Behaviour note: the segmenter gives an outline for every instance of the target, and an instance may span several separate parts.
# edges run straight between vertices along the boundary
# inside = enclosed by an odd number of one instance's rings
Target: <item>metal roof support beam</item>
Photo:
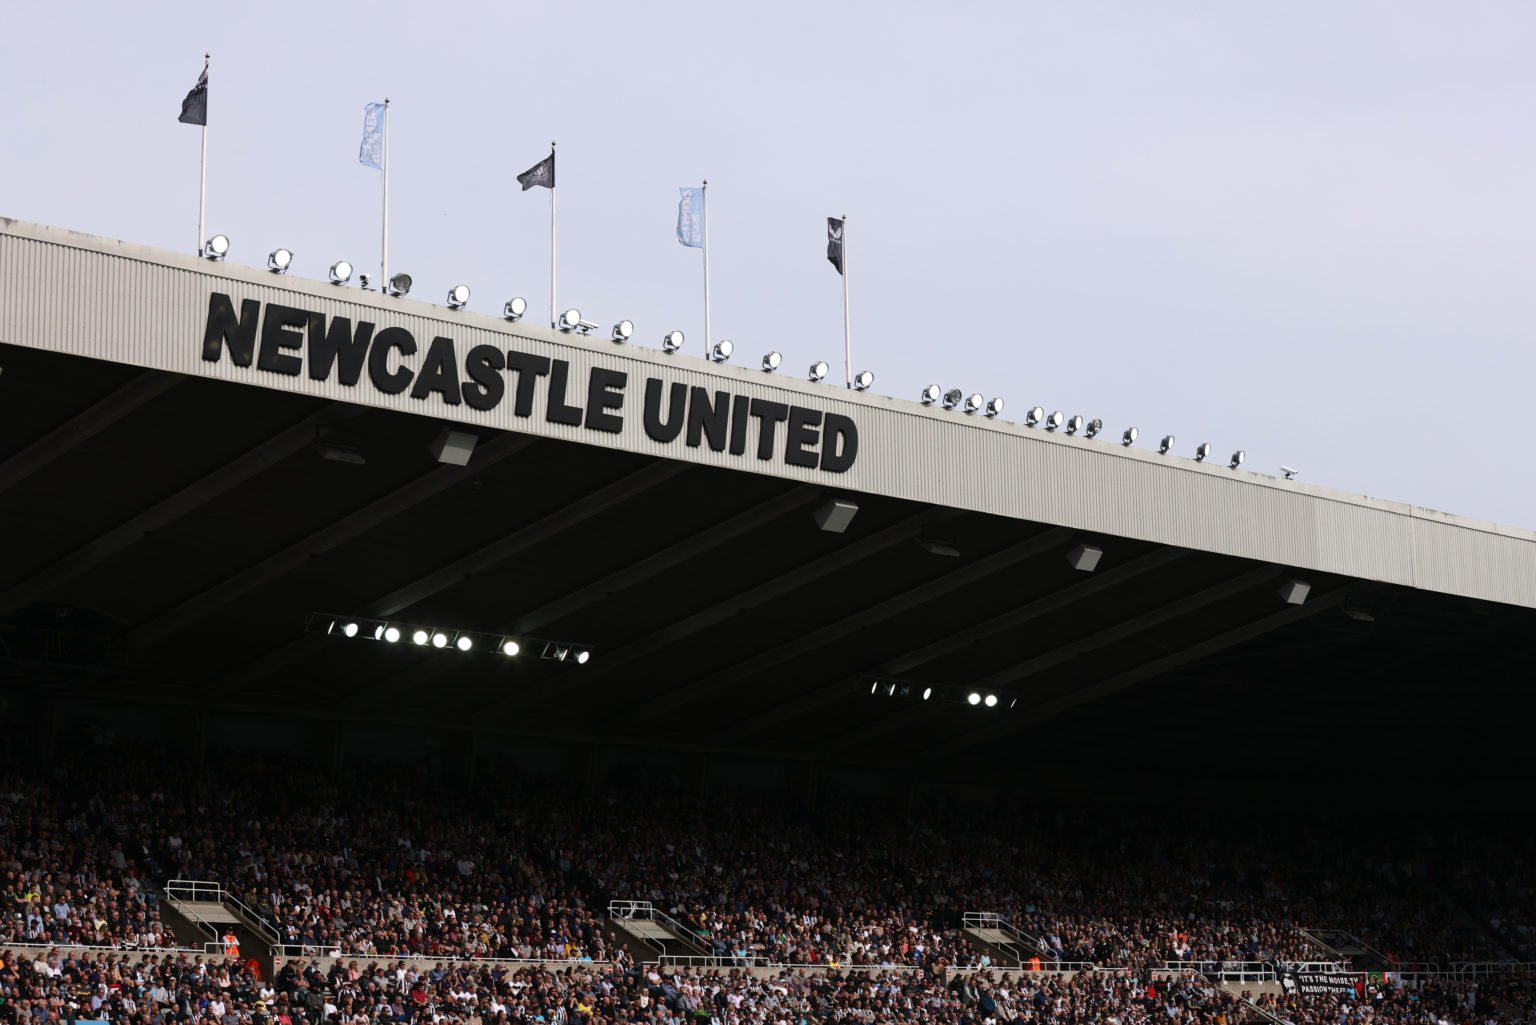
[[[145,371],[0,464],[0,494],[4,492],[171,388],[183,378],[176,375],[155,371]]]
[[[52,593],[64,584],[131,547],[150,532],[163,528],[310,444],[318,425],[361,414],[363,407],[337,407],[327,404],[259,445],[43,569],[0,594],[0,617]]]
[[[689,469],[687,463],[655,462],[591,493],[583,499],[555,511],[489,545],[480,548],[367,604],[358,614],[366,618],[388,618],[476,574],[483,573],[511,556],[541,543]],[[218,687],[238,687],[260,680],[300,658],[326,639],[322,634],[307,633],[297,639],[238,668],[211,686]]]
[[[224,580],[131,631],[119,644],[124,647],[141,648],[201,618],[351,539],[428,500],[490,466],[534,444],[532,437],[501,434],[477,446],[473,473],[458,465],[442,465]]]

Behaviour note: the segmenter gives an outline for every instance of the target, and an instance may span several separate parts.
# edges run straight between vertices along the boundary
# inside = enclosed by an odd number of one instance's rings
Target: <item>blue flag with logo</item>
[[[365,106],[365,115],[362,140],[359,153],[359,164],[377,169],[382,169],[383,141],[383,124],[385,105],[381,103],[370,103]]]
[[[703,246],[703,236],[704,198],[702,189],[695,187],[680,188],[681,199],[679,205],[677,227],[677,239],[683,246],[699,248]]]

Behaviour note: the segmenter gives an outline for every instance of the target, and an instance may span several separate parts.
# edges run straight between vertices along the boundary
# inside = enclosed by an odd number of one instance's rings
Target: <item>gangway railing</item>
[[[1054,954],[1043,940],[1021,932],[1006,919],[994,912],[965,912],[962,916],[962,924],[965,929],[977,932],[988,931],[999,935],[1001,939],[988,939],[979,937],[985,942],[1001,950],[1021,965],[1036,957],[1045,962],[1056,962]]]
[[[706,958],[718,965],[723,956],[713,952],[694,931],[658,909],[649,901],[625,900],[610,900],[608,907],[610,920],[617,922],[626,921],[652,921],[660,924],[681,943],[694,952],[691,956]],[[657,951],[658,958],[669,953],[665,944],[651,936],[627,930]]]
[[[199,917],[195,911],[187,907],[187,903],[215,903],[232,906],[248,927],[256,933],[259,938],[274,950],[282,944],[282,938],[278,930],[242,901],[224,888],[217,881],[174,879],[165,884],[164,892],[168,900],[189,920],[194,920],[212,933],[215,939],[221,939],[217,929]]]

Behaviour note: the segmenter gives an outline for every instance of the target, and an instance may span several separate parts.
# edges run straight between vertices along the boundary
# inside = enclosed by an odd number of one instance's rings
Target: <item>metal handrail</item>
[[[609,920],[649,920],[659,922],[670,930],[680,942],[696,951],[699,956],[712,958],[717,964],[724,955],[711,954],[695,932],[665,913],[655,908],[652,902],[631,900],[609,900]],[[639,937],[647,944],[657,949],[658,955],[666,954],[665,946],[650,937]]]

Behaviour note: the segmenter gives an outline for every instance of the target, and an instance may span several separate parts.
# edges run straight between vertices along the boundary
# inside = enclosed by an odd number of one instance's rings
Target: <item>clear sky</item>
[[[318,278],[340,256],[365,269],[378,264],[380,175],[356,162],[365,102],[391,97],[391,267],[416,277],[415,297],[436,302],[459,281],[473,288],[472,308],[492,313],[520,293],[540,320],[548,307],[548,192],[520,192],[514,179],[559,140],[560,302],[603,324],[631,318],[644,345],[677,327],[702,351],[701,258],[674,239],[678,187],[709,178],[714,335],[735,340],[738,362],[780,349],[789,373],[824,358],[841,372],[841,288],[825,256],[824,217],[847,214],[854,365],[874,371],[876,391],[912,398],[929,382],[1005,397],[1010,417],[1035,404],[1104,419],[1109,434],[1137,424],[1144,445],[1171,431],[1181,455],[1210,440],[1219,459],[1244,447],[1252,471],[1297,466],[1310,482],[1536,528],[1536,485],[1527,454],[1536,288],[1536,6],[1526,2],[1380,2],[772,3],[57,3],[12,5],[0,75],[0,214],[168,248],[195,249],[199,129],[176,122],[181,101],[211,50],[208,225],[233,239],[232,261],[259,264],[279,244],[296,252],[295,273]]]

